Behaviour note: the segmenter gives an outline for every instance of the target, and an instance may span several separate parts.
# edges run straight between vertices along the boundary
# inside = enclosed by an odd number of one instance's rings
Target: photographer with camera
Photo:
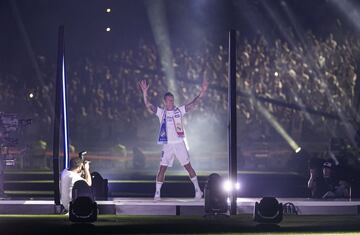
[[[332,198],[347,198],[351,195],[349,193],[350,185],[348,182],[339,177],[336,173],[332,162],[327,161],[322,164],[321,171],[315,167],[310,167],[310,177],[308,181],[308,188],[311,192],[311,198],[321,198],[325,199]]]
[[[70,161],[70,168],[68,169],[64,169],[61,174],[60,190],[61,194],[61,202],[64,207],[68,212],[69,208],[69,204],[71,200],[72,202],[72,191],[73,187],[76,182],[81,180],[86,182],[89,187],[92,185],[92,180],[89,168],[89,161],[84,161],[83,156],[84,152],[80,153],[78,158],[72,158]]]

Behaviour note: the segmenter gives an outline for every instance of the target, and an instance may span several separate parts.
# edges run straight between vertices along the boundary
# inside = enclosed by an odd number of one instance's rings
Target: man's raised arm
[[[149,112],[154,113],[156,113],[157,109],[155,106],[148,101],[147,92],[148,92],[149,84],[147,84],[146,80],[141,80],[138,84],[142,91],[143,95],[144,102],[146,107],[149,111]]]
[[[185,105],[185,109],[187,113],[188,112],[194,110],[196,106],[199,102],[200,98],[202,98],[204,95],[208,87],[208,81],[204,77],[199,95],[198,95],[189,103]]]

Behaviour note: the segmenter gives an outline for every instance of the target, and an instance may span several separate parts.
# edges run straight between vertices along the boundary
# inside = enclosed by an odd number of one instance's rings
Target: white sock
[[[197,192],[201,191],[199,185],[198,180],[196,175],[195,177],[191,178],[190,178],[194,186],[196,192]]]
[[[160,194],[161,189],[163,182],[156,181],[156,192],[158,192]]]

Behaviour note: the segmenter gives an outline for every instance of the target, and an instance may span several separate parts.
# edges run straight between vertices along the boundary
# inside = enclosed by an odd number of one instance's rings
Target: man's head
[[[166,94],[165,92],[164,98],[164,102],[166,110],[173,110],[175,106],[174,103],[174,97],[172,93],[168,92]]]
[[[80,173],[83,165],[83,160],[81,158],[75,157],[77,158],[72,158],[70,161],[70,166],[69,170],[72,171],[77,172],[75,173]]]
[[[323,165],[323,175],[326,179],[327,178],[331,177],[332,171],[332,167],[333,167],[331,162],[324,162]]]

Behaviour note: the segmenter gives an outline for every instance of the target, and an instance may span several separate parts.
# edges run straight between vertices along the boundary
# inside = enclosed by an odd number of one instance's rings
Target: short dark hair
[[[83,162],[84,161],[80,158],[77,157],[73,158],[70,160],[70,163],[69,170],[73,170],[79,167]]]
[[[323,164],[323,168],[327,168],[332,169],[332,163],[330,162],[324,162]]]
[[[164,95],[164,101],[166,97],[169,96],[174,97],[174,95],[170,92],[166,92]]]

